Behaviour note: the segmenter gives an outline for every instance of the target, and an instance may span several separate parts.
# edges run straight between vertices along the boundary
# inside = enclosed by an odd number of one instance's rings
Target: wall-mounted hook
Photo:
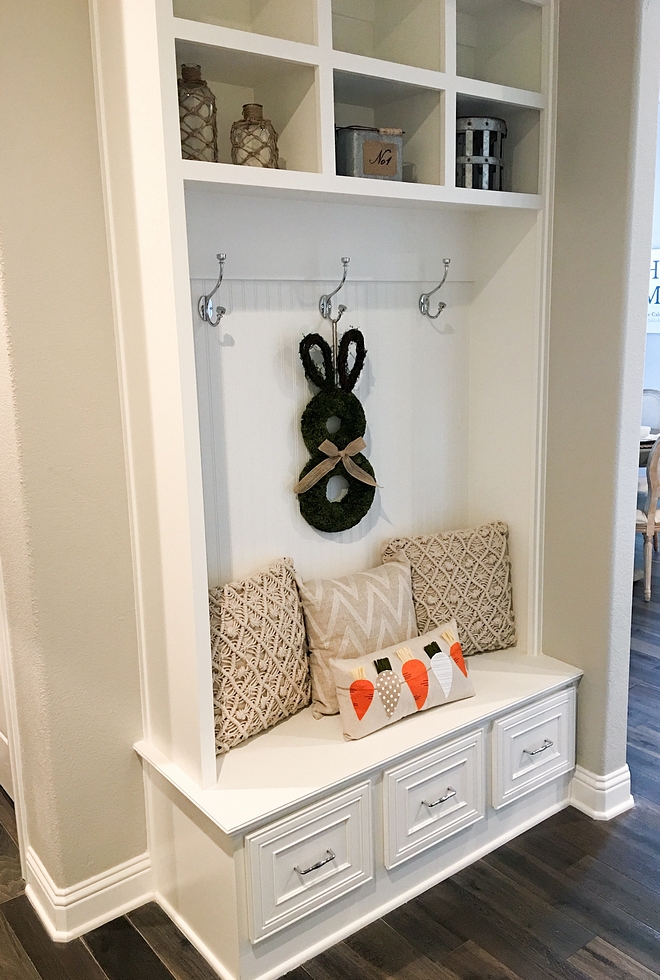
[[[343,314],[347,308],[343,305],[338,305],[337,316],[333,318],[332,313],[332,299],[341,289],[346,281],[348,265],[350,261],[350,257],[342,257],[341,259],[344,269],[342,280],[335,289],[329,294],[321,296],[319,303],[319,309],[321,314],[324,318],[329,320],[332,326],[332,355],[334,379],[337,383],[338,334],[337,336],[337,325]]]
[[[444,275],[439,285],[429,292],[421,294],[419,300],[419,309],[421,314],[431,319],[436,319],[444,309],[447,303],[440,302],[436,313],[432,315],[429,311],[429,303],[430,297],[440,289],[446,281],[451,260],[448,258],[443,259],[444,271]]]
[[[226,313],[226,308],[221,306],[216,306],[216,319],[213,318],[214,307],[212,298],[219,288],[223,280],[224,268],[226,257],[226,253],[219,253],[215,256],[219,262],[219,276],[216,284],[213,290],[207,295],[200,297],[198,304],[198,311],[200,316],[203,321],[207,322],[212,326],[217,326],[222,318]]]
[[[348,265],[350,261],[350,257],[342,257],[341,260],[343,264],[344,270],[342,279],[338,286],[329,294],[321,296],[319,303],[319,309],[322,316],[326,319],[332,320],[332,299],[341,289],[346,281]],[[342,314],[346,311],[346,307],[340,306],[338,310],[339,314],[335,322],[338,322]]]

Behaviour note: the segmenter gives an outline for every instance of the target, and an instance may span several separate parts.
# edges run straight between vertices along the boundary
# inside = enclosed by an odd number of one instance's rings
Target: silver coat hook
[[[224,268],[226,257],[226,253],[219,253],[215,256],[219,262],[219,276],[216,284],[213,290],[207,295],[200,297],[198,304],[198,311],[200,316],[203,321],[207,322],[212,326],[217,326],[222,318],[226,313],[226,308],[222,306],[216,306],[216,319],[213,318],[214,306],[212,298],[219,288],[223,280]]]
[[[322,316],[326,319],[333,320],[332,315],[332,299],[340,290],[344,285],[347,275],[347,270],[350,259],[349,257],[342,257],[341,260],[343,264],[344,270],[342,279],[338,286],[329,294],[321,296],[319,303],[319,309]],[[341,316],[346,310],[346,306],[339,306],[338,311],[338,316],[334,322],[337,323]]]
[[[442,287],[447,278],[450,262],[449,258],[443,258],[444,271],[444,275],[439,285],[429,292],[421,294],[419,300],[419,309],[421,314],[431,319],[436,319],[444,309],[447,303],[440,302],[436,313],[432,315],[429,311],[429,303],[430,297]]]

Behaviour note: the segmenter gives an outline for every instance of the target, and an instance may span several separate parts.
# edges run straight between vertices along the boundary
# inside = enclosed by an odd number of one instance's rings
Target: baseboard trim
[[[26,894],[45,927],[51,939],[57,942],[67,942],[151,900],[154,895],[151,862],[149,855],[145,853],[72,886],[61,888],[55,884],[35,851],[28,846],[26,856]]]
[[[221,980],[236,980],[235,975],[228,970],[225,966],[200,938],[187,922],[173,907],[161,893],[156,892],[154,899],[171,920],[221,978]]]
[[[596,820],[608,820],[634,807],[634,800],[631,793],[630,771],[628,764],[604,776],[594,773],[578,765],[571,784],[571,805]]]

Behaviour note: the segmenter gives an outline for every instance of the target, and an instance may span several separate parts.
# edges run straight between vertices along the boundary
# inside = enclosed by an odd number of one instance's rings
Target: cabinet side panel
[[[475,217],[475,243],[474,264],[477,279],[470,323],[470,520],[472,524],[499,519],[509,524],[514,600],[519,646],[523,649],[533,649],[533,638],[528,636],[528,612],[531,564],[535,559],[535,484],[537,425],[537,375],[539,335],[538,280],[540,222],[535,214],[508,213]]]
[[[212,955],[227,976],[238,977],[238,902],[234,866],[234,843],[158,774],[152,771],[146,775],[151,818],[151,853],[155,879],[156,899],[181,927],[207,958]]]

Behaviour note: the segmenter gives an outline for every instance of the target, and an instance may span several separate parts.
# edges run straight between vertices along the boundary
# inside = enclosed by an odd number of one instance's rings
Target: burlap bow
[[[346,470],[350,475],[364,483],[375,487],[378,485],[375,479],[368,473],[357,465],[351,458],[366,447],[366,443],[362,437],[358,437],[348,444],[343,450],[339,450],[330,440],[326,440],[317,448],[329,458],[323,460],[319,463],[294,486],[294,493],[300,494],[305,492],[317,483],[338,464],[341,459]]]

